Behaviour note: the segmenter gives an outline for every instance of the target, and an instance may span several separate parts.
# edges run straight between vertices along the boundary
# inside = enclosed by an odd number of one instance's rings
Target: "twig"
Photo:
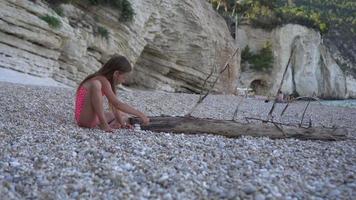
[[[248,120],[255,120],[260,121],[264,123],[275,123],[279,125],[288,126],[292,127],[303,128],[307,129],[310,127],[299,127],[299,124],[289,124],[281,123],[277,122],[264,119],[257,118],[251,117],[246,117],[243,119],[245,119],[247,123],[252,123]],[[354,127],[344,126],[340,126],[340,125],[336,127],[335,128],[335,124],[333,127],[327,126],[320,124],[322,128],[329,129],[333,129],[337,128],[344,129],[350,129],[354,130],[355,129]]]
[[[300,122],[299,127],[303,126],[302,125],[302,121],[303,123],[304,116],[309,105],[311,101],[308,101],[307,105],[306,106],[302,115],[302,118]]]
[[[200,93],[202,94],[204,89],[205,89],[205,86],[208,80],[213,74],[216,70],[216,65],[214,65],[210,73],[206,79],[205,79]]]
[[[274,96],[277,97],[277,96],[280,91],[283,84],[285,75],[290,64],[292,56],[293,56],[294,52],[294,48],[292,48],[292,50],[286,66],[282,77],[281,82],[277,91],[277,94]],[[272,114],[275,107],[276,101],[276,100],[275,98],[272,106],[268,114],[268,117],[269,119]]]
[[[284,116],[283,115],[288,107],[289,107],[290,102],[288,100],[288,102],[282,111],[280,115],[280,116]]]
[[[287,135],[283,130],[282,128],[278,126],[275,122],[272,122],[275,127],[285,136],[287,136]]]
[[[246,120],[250,119],[251,120],[263,121],[261,122],[265,123],[270,123],[284,126],[297,127],[298,129],[298,125],[296,124],[287,124],[279,122],[277,122],[269,120],[262,119],[258,118],[250,117],[245,117]],[[303,128],[302,126],[301,128]]]
[[[272,116],[271,122],[284,136],[288,135],[283,131],[282,124],[280,128],[277,124],[279,122],[275,122],[274,123],[273,118]]]
[[[276,101],[275,99],[270,110],[267,117],[269,120],[271,117],[274,109],[275,107]]]
[[[238,111],[238,105],[237,105],[235,110],[233,116],[232,120],[235,121]]]
[[[244,98],[241,98],[237,105],[235,110],[233,116],[232,120],[235,121],[237,116],[238,110],[239,107],[242,102],[243,102]]]
[[[312,119],[310,117],[308,127],[309,128],[313,127],[312,126]]]
[[[302,99],[308,99],[310,102],[311,99],[317,101],[318,101],[319,104],[321,104],[320,99],[316,97],[305,96],[302,96],[298,97],[291,101],[294,101]]]
[[[289,106],[291,102],[292,103],[294,101],[296,101],[302,99],[308,98],[309,100],[311,99],[317,101],[318,101],[318,102],[321,106],[321,103],[319,99],[320,98],[305,96],[300,96],[302,97],[298,97],[292,100],[288,101],[287,105],[285,107],[281,113],[280,117],[281,116],[283,116],[283,115]]]
[[[190,116],[191,114],[196,108],[199,104],[203,102],[203,101],[210,93],[219,79],[222,73],[228,68],[229,64],[229,63],[234,56],[236,55],[239,50],[239,48],[237,48],[232,56],[231,55],[229,59],[228,59],[223,67],[222,71],[221,69],[220,71],[213,83],[209,89],[203,97],[200,97],[198,101],[197,102],[190,111],[191,112],[189,112],[184,116]]]

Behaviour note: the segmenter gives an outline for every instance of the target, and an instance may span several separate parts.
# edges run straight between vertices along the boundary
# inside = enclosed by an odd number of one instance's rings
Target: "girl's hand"
[[[143,115],[140,117],[143,123],[143,125],[148,125],[149,123],[149,118],[145,115]]]
[[[119,129],[123,126],[121,124],[115,121],[115,122],[110,124],[110,127],[114,129]]]
[[[126,120],[122,117],[120,117],[120,121],[119,122],[121,126],[121,128],[132,129],[132,126],[129,122],[128,124],[128,120]]]
[[[125,124],[121,126],[124,128],[129,129],[133,129],[133,126],[131,124],[127,123],[125,123]]]
[[[115,121],[114,123],[110,124],[110,127],[114,129],[121,129],[119,128],[131,129],[133,128],[131,124],[126,123],[125,121],[119,122]]]

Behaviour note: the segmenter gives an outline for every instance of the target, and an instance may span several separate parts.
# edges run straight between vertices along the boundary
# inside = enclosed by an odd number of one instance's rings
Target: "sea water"
[[[352,108],[356,108],[356,99],[349,99],[347,100],[321,100],[321,104],[325,105],[334,106],[343,107]]]

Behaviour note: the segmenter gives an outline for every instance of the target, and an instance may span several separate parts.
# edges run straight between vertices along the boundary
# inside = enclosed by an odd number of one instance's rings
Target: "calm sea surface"
[[[351,99],[353,100],[323,100],[320,102],[324,105],[337,106],[341,107],[356,108],[356,99]]]

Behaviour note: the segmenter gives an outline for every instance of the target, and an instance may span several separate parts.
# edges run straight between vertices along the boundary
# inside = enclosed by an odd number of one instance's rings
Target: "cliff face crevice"
[[[147,88],[174,91],[188,91],[199,92],[205,79],[214,65],[221,66],[236,48],[233,40],[224,21],[211,7],[209,3],[204,0],[191,1],[185,0],[147,0],[143,1],[133,0],[131,2],[136,14],[132,22],[128,23],[119,22],[117,12],[109,8],[99,6],[95,7],[83,5],[61,5],[64,15],[63,17],[59,16],[45,3],[41,1],[34,2],[26,0],[5,0],[0,2],[0,66],[42,77],[50,77],[65,84],[74,86],[87,75],[96,71],[113,53],[121,54],[127,57],[135,67],[129,82]],[[231,64],[229,77],[219,80],[215,91],[232,93],[236,87],[237,72],[239,71],[239,65],[235,59]],[[39,17],[45,15],[53,16],[61,21],[61,27],[57,29],[51,27]],[[99,28],[104,28],[108,33],[107,37],[100,34]]]

